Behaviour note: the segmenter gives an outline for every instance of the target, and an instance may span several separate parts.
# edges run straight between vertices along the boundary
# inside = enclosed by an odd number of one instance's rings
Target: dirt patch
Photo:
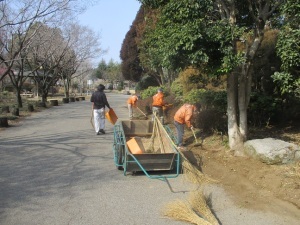
[[[261,162],[251,158],[237,157],[233,156],[233,153],[224,148],[221,147],[217,144],[214,146],[204,144],[202,149],[192,149],[193,153],[200,156],[202,164],[201,167],[204,173],[208,174],[213,178],[219,180],[226,190],[232,194],[240,205],[257,209],[262,209],[276,198],[286,201],[294,205],[300,209],[300,162],[288,165],[267,165]]]
[[[220,133],[206,134],[202,131],[198,129],[197,136],[203,143],[201,147],[194,147],[195,140],[191,131],[186,128],[184,138],[188,150],[190,150],[189,157],[193,163],[197,163],[200,169],[206,174],[219,181],[224,188],[233,198],[238,206],[259,210],[281,212],[283,205],[285,209],[290,208],[292,214],[299,217],[299,211],[292,210],[290,203],[300,209],[300,162],[286,165],[268,165],[251,158],[234,156],[232,151],[230,151],[226,145],[226,136]],[[300,145],[300,126],[293,124],[285,124],[284,126],[272,127],[250,130],[251,139],[271,137],[291,142]],[[175,104],[165,112],[165,120],[174,132],[173,117],[179,106],[174,98],[169,97],[165,100]],[[148,98],[138,102],[140,108],[150,113],[152,99]]]
[[[194,138],[192,132],[186,129],[184,139],[189,152],[188,157],[193,163],[198,165],[201,170],[212,178],[219,181],[221,186],[230,194],[238,206],[259,210],[281,212],[283,208],[286,209],[291,208],[289,202],[300,209],[300,162],[287,165],[267,165],[255,159],[242,157],[236,157],[226,146],[226,136],[219,133],[209,134],[204,134],[199,128],[196,133],[197,137],[203,143],[201,147],[194,147]],[[296,124],[285,124],[284,126],[274,127],[270,127],[258,130],[250,130],[251,138],[263,138],[270,137],[277,138],[300,145],[300,126]],[[172,96],[167,96],[166,101],[174,105],[165,111],[165,120],[174,132],[173,117],[179,106],[176,101]],[[137,101],[139,108],[151,116],[151,108],[152,98]],[[31,114],[21,115],[19,120],[14,121],[9,125],[16,126],[23,119]],[[292,208],[290,213],[294,213],[294,215],[299,217],[299,210],[295,212]]]

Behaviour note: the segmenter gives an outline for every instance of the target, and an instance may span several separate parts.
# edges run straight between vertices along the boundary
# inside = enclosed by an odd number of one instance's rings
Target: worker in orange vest
[[[174,124],[176,128],[177,134],[177,145],[179,148],[183,148],[183,141],[184,129],[184,125],[185,125],[189,128],[193,129],[193,127],[191,121],[194,115],[198,113],[198,109],[200,109],[201,105],[197,104],[197,106],[192,104],[185,103],[185,104],[178,109],[174,116]]]
[[[129,113],[129,117],[131,121],[133,117],[133,107],[137,107],[138,96],[134,94],[128,98],[127,102]]]
[[[164,124],[163,109],[164,104],[165,106],[164,97],[164,96],[162,88],[159,88],[157,92],[158,93],[153,96],[152,108],[153,118],[152,116],[152,121],[154,121],[154,115],[158,116],[162,124]]]

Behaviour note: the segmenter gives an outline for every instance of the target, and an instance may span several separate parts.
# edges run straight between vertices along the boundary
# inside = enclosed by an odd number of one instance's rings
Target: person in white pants
[[[94,115],[94,124],[95,130],[97,135],[101,134],[99,133],[105,134],[105,130],[104,132],[105,126],[105,109],[103,108],[99,109],[94,109],[93,113]]]
[[[104,134],[105,134],[105,107],[106,105],[109,109],[111,108],[107,100],[106,96],[104,92],[105,86],[101,84],[100,84],[97,89],[97,91],[93,93],[90,101],[94,104],[92,105],[94,120],[94,127],[97,135]]]

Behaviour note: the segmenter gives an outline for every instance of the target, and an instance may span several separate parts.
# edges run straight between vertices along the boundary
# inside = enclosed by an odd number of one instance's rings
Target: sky
[[[108,49],[107,53],[93,61],[93,62],[97,64],[103,59],[108,63],[111,59],[115,62],[121,62],[120,56],[120,49],[126,34],[129,30],[133,22],[140,7],[140,2],[136,0],[99,0],[97,4],[87,9],[87,11],[79,16],[79,21],[81,25],[87,26],[95,32],[100,35],[101,39],[100,41],[102,49]]]

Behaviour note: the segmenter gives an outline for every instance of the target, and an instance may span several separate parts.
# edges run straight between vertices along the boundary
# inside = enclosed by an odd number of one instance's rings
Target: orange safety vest
[[[134,95],[128,98],[130,99],[127,100],[127,104],[131,104],[132,106],[136,106],[136,105],[138,98],[136,95]]]
[[[193,114],[193,112],[195,108],[193,105],[189,104],[183,104],[185,105],[181,106],[175,114],[174,116],[174,120],[181,124],[185,124],[189,127],[191,127],[191,121]]]
[[[152,106],[159,107],[161,107],[165,105],[164,100],[164,94],[161,92],[159,92],[153,96],[153,101]]]

